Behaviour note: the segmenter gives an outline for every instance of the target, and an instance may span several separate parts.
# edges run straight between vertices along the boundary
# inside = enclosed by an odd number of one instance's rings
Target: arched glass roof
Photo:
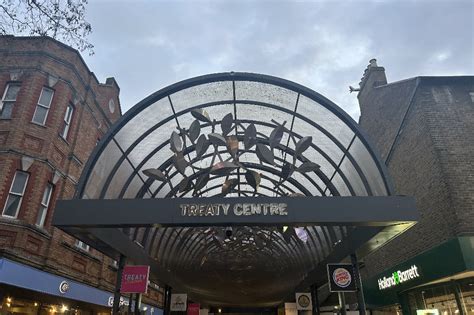
[[[129,110],[112,128],[99,144],[87,164],[77,190],[77,198],[90,199],[166,198],[180,198],[222,196],[385,196],[393,194],[385,168],[367,142],[355,121],[336,105],[318,93],[295,83],[266,75],[230,72],[197,77],[174,84],[151,95]],[[252,304],[257,300],[273,305],[331,253],[332,248],[350,234],[350,226],[311,226],[291,228],[284,231],[279,227],[235,227],[231,238],[225,238],[224,227],[134,228],[124,231],[153,257],[161,267],[175,274],[190,292],[210,304],[230,304],[238,297],[242,303]],[[231,287],[226,281],[233,281]]]

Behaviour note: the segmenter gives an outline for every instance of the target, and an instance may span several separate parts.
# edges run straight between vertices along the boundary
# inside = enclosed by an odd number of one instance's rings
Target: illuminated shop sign
[[[420,277],[420,275],[418,271],[418,267],[416,265],[412,265],[410,269],[403,271],[398,270],[398,271],[393,272],[391,276],[387,277],[379,278],[378,281],[379,288],[380,290],[387,289],[413,279]]]
[[[273,216],[277,215],[284,216],[288,215],[286,203],[237,203],[231,207],[231,204],[216,203],[216,204],[180,204],[181,216],[197,216],[201,217],[210,216],[225,216],[229,215],[242,216]]]

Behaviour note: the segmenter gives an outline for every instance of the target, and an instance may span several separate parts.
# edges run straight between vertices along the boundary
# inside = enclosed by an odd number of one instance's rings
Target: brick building
[[[421,216],[419,223],[380,249],[365,258],[364,281],[368,304],[375,308],[395,313],[402,310],[404,314],[414,314],[429,309],[432,314],[474,314],[474,76],[440,77],[417,77],[388,84],[384,69],[372,59],[362,79],[358,96],[361,112],[360,125],[365,130],[388,167],[393,180],[397,194],[415,196]],[[418,271],[407,278],[399,278],[400,274],[411,269],[414,265]]]
[[[121,115],[119,96],[120,89],[114,78],[108,78],[105,83],[100,83],[76,50],[50,38],[1,36],[0,41],[0,209],[0,314],[25,313],[73,312],[77,314],[110,313],[110,300],[115,282],[115,261],[51,226],[52,211],[56,200],[72,198],[83,167],[95,146],[108,129]],[[150,299],[145,299],[150,312],[161,303],[161,295],[156,287],[151,284]]]

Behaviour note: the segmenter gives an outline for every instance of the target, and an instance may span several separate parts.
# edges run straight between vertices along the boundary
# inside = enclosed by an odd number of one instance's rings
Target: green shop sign
[[[420,275],[418,271],[418,267],[416,265],[412,265],[410,269],[403,271],[398,270],[398,271],[393,272],[391,276],[387,277],[379,278],[378,281],[379,289],[381,290],[389,288],[393,286],[395,286],[410,280],[420,277]]]
[[[375,306],[387,306],[399,303],[399,297],[402,292],[409,290],[414,287],[422,285],[469,270],[474,270],[474,261],[472,253],[474,248],[474,237],[459,237],[450,240],[422,253],[375,276],[367,279],[363,279],[364,294],[366,298],[367,304]]]

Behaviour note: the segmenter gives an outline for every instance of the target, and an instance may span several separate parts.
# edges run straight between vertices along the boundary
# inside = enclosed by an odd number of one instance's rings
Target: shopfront
[[[113,302],[113,293],[95,288],[66,278],[51,274],[23,264],[3,258],[0,261],[0,314],[52,314],[56,313],[65,314],[80,314],[78,315],[95,314],[99,315],[106,314],[110,314]],[[142,314],[152,314],[159,315],[163,312],[159,309],[150,305],[142,304],[141,307]],[[120,304],[125,308],[128,304],[128,298],[122,297]]]
[[[442,244],[373,277],[364,281],[364,288],[367,303],[374,312],[411,314],[458,315],[474,315],[474,237],[465,236],[452,239]]]

